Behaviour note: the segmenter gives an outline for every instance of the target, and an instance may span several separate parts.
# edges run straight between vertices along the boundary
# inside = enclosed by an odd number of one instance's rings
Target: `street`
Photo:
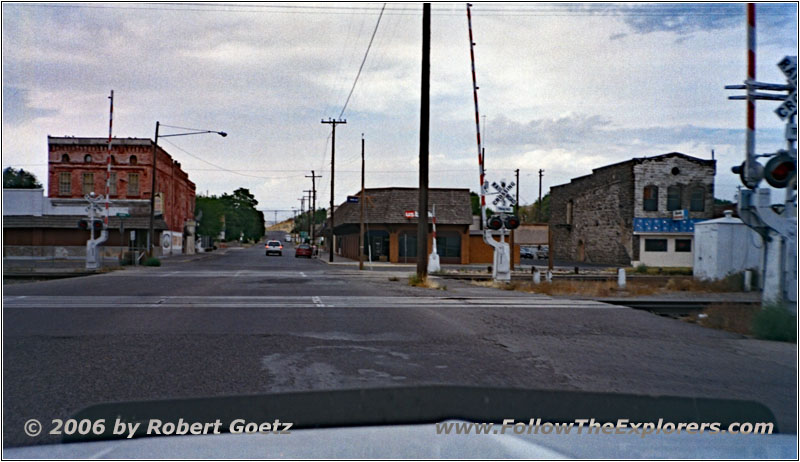
[[[796,344],[756,340],[622,307],[487,288],[446,280],[447,291],[412,287],[407,284],[409,269],[369,272],[346,266],[329,265],[316,259],[294,258],[294,248],[286,245],[282,256],[264,256],[263,243],[247,248],[221,250],[182,261],[164,259],[161,267],[137,267],[86,277],[4,285],[3,309],[4,447],[57,442],[56,436],[27,437],[22,426],[29,419],[65,419],[87,406],[101,402],[252,394],[286,391],[443,384],[473,385],[538,389],[576,390],[756,400],[771,408],[783,432],[796,432]]]

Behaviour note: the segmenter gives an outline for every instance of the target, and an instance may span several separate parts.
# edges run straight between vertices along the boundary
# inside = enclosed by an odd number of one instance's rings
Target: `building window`
[[[71,172],[60,172],[59,175],[59,195],[71,195]]]
[[[649,185],[644,188],[643,195],[643,211],[658,211],[658,187],[653,185]]]
[[[667,210],[672,211],[681,209],[681,190],[680,186],[670,186],[667,190]]]
[[[88,194],[94,191],[94,173],[83,173],[83,183],[82,181],[83,194]]]
[[[61,162],[66,162],[66,163],[70,162],[70,159],[68,154],[62,154],[61,158]]]
[[[135,155],[131,155],[129,159],[130,166],[131,165],[137,165],[138,160],[136,156]]]
[[[115,156],[112,155],[110,156],[111,164],[116,165],[116,161]]]
[[[91,163],[92,161],[92,156],[90,154],[86,154],[84,157],[84,162],[87,163]]]
[[[573,214],[574,204],[572,200],[567,201],[566,216],[566,224],[568,225],[572,225],[573,223]]]
[[[129,173],[128,175],[127,196],[137,196],[140,194],[139,183],[139,173]]]
[[[680,174],[680,169],[677,167],[673,167],[671,170],[672,175],[676,175],[676,176]]]
[[[437,233],[436,239],[437,243],[437,252],[440,257],[461,257],[461,235],[454,232],[449,232],[447,233]]]
[[[117,195],[117,176],[116,172],[112,172],[110,175],[109,184],[109,191],[110,195]]]
[[[700,187],[696,187],[691,190],[690,201],[690,211],[697,211],[701,212],[705,210],[705,193],[704,188]]]
[[[411,233],[407,232],[399,235],[398,237],[399,257],[402,259],[407,257],[416,258],[417,254],[417,238],[416,233]]]
[[[364,253],[365,257],[369,258],[373,261],[377,260],[381,257],[389,257],[389,233],[386,231],[379,230],[377,231],[370,231],[366,232],[365,246]]]
[[[692,239],[675,239],[675,252],[692,252]]]
[[[645,252],[667,252],[667,239],[645,239]]]

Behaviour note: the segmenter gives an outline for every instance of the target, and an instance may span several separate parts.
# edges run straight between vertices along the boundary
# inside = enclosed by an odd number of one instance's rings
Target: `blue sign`
[[[675,220],[668,218],[640,218],[636,217],[633,222],[634,232],[647,233],[693,233],[695,223],[705,220],[703,219],[693,219]]]
[[[347,202],[350,203],[359,203],[359,196],[347,196]]]

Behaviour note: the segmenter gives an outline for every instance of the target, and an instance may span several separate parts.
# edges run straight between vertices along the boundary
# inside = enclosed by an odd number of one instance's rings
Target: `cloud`
[[[12,125],[16,125],[43,117],[49,117],[58,114],[57,110],[46,108],[34,107],[31,103],[27,90],[11,86],[3,86],[2,91],[2,99],[3,121]]]

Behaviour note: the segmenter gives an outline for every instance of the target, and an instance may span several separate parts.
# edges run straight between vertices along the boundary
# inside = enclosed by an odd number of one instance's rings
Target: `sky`
[[[365,139],[366,187],[418,186],[422,5],[409,3],[383,3],[269,4],[203,3],[2,4],[2,166],[26,169],[47,182],[47,136],[108,137],[108,94],[114,89],[114,137],[153,138],[156,120],[165,125],[225,131],[229,136],[204,135],[164,138],[158,143],[183,165],[200,194],[220,194],[244,187],[253,193],[269,219],[290,217],[311,185],[311,169],[317,174],[317,204],[328,206],[330,198],[331,126],[322,119],[345,118],[336,128],[335,203],[360,190],[361,137]],[[745,4],[545,3],[475,3],[472,12],[479,103],[488,180],[511,180],[519,168],[521,204],[531,204],[538,196],[538,170],[543,168],[542,191],[607,164],[675,151],[718,160],[714,195],[732,201],[740,181],[729,169],[744,159],[745,103],[726,99],[737,92],[722,87],[743,82],[746,72]],[[430,186],[479,189],[477,153],[466,7],[464,3],[434,3],[432,9],[430,112]],[[758,81],[785,83],[777,64],[784,55],[797,55],[797,3],[759,3],[757,7]],[[783,147],[784,124],[773,112],[778,102],[757,102],[757,153],[773,152]],[[377,30],[359,78],[345,105],[377,23]],[[162,128],[161,135],[182,130]]]

